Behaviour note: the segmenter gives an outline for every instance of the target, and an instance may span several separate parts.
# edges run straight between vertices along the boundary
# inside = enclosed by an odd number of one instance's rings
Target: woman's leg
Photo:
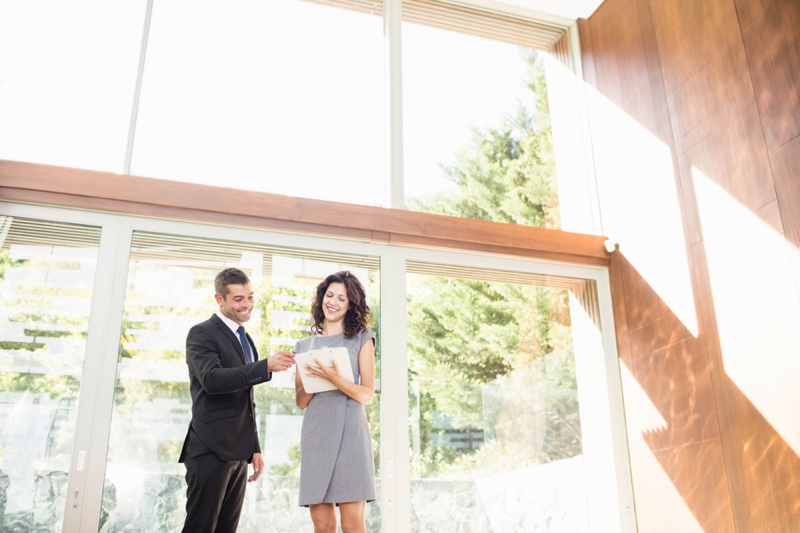
[[[318,504],[313,504],[309,506],[310,510],[310,514],[314,527],[314,533],[336,533],[337,529],[337,522],[334,504],[330,503],[322,503]]]
[[[365,515],[366,501],[359,501],[357,502],[339,503],[342,531],[345,533],[366,533]]]

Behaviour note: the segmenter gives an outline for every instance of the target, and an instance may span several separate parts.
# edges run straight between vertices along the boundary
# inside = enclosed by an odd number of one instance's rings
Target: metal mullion
[[[404,256],[395,248],[389,248],[388,253],[381,261],[381,407],[381,435],[382,523],[382,529],[385,533],[410,532],[410,515],[411,517],[408,437],[407,352],[407,338],[406,333],[407,311]]]
[[[89,323],[86,351],[81,381],[75,437],[63,527],[63,531],[90,531],[98,529],[101,511],[118,357],[132,231],[129,224],[120,217],[112,217],[103,227],[100,244]]]
[[[386,60],[387,118],[387,194],[386,205],[391,208],[405,209],[403,135],[402,54],[401,43],[402,9],[402,0],[384,0],[384,33]]]
[[[146,59],[154,0],[147,0],[145,11],[145,16],[142,31],[139,60],[137,67],[137,73],[133,96],[129,126],[128,136],[126,144],[125,158],[123,168],[123,174],[130,174],[139,110],[140,99]]]

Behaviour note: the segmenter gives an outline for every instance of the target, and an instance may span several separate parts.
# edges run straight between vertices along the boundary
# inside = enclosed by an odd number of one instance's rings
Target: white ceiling
[[[553,16],[566,19],[573,20],[580,18],[589,18],[594,12],[603,0],[498,0],[494,1],[490,0],[463,0],[459,3],[471,4],[480,7],[488,7],[493,4],[499,7],[504,5]]]

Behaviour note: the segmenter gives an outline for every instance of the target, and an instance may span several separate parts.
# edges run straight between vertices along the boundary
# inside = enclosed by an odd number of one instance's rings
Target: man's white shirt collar
[[[238,331],[239,324],[229,318],[225,316],[219,312],[215,314],[231,329],[233,333],[238,335]]]

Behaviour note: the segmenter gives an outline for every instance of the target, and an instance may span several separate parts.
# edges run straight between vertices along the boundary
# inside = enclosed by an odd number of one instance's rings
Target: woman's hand
[[[334,359],[332,366],[323,365],[318,359],[314,359],[314,364],[306,364],[305,369],[310,376],[325,379],[331,383],[338,389],[354,400],[366,405],[370,403],[374,397],[375,375],[374,350],[374,341],[369,341],[364,344],[359,354],[358,363],[359,367],[360,383],[353,383],[341,376],[338,364]]]
[[[307,372],[307,374],[313,377],[324,379],[332,383],[339,388],[337,378],[341,381],[341,376],[338,364],[334,359],[332,362],[332,366],[323,365],[321,361],[317,359],[313,359],[315,364],[306,364],[305,368]]]

